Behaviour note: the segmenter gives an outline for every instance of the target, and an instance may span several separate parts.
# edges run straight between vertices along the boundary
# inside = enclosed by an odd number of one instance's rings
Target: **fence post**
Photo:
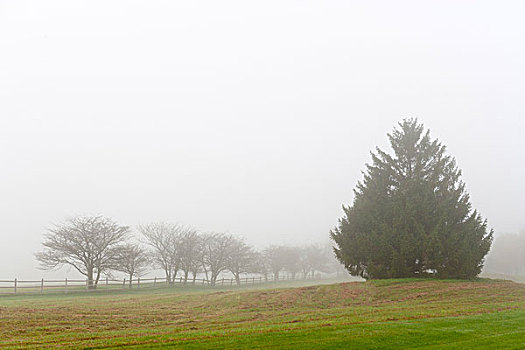
[[[17,294],[17,278],[15,278],[14,281],[14,294]]]
[[[86,290],[89,290],[89,285],[88,278],[86,278]]]
[[[109,288],[109,283],[108,276],[106,276],[106,290],[110,289]]]
[[[44,285],[44,278],[42,278],[41,283],[40,293],[42,294],[43,293]]]
[[[140,288],[140,277],[138,277],[137,282],[137,288]]]
[[[123,283],[123,290],[125,288],[126,280],[126,279],[124,276]]]
[[[155,275],[154,280],[154,289],[156,287],[156,283],[157,279]]]
[[[65,294],[67,294],[68,281],[66,277],[65,280]]]

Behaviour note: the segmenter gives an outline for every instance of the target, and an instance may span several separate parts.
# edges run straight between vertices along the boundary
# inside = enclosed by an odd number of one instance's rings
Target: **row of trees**
[[[356,185],[353,205],[343,206],[344,214],[339,223],[330,233],[336,257],[352,275],[366,278],[397,278],[430,275],[446,278],[471,278],[477,276],[482,268],[493,239],[493,231],[488,229],[487,222],[472,206],[458,167],[454,158],[446,153],[446,148],[439,140],[431,138],[428,130],[415,119],[405,119],[388,136],[393,151],[388,153],[378,148],[372,154],[372,162],[366,165],[363,180]],[[294,276],[301,273],[305,276],[316,271],[326,271],[332,254],[329,249],[316,247],[296,248],[272,246],[259,253],[236,236],[222,233],[205,234],[184,226],[162,223],[139,226],[144,245],[126,243],[130,229],[104,217],[78,217],[49,231],[44,243],[45,249],[36,255],[44,268],[54,268],[69,264],[88,278],[90,284],[96,286],[101,274],[114,270],[126,272],[131,278],[145,272],[153,266],[164,270],[167,280],[172,282],[177,274],[182,273],[185,282],[201,273],[214,285],[220,273],[229,272],[239,281],[242,273],[273,274],[276,280],[282,270]],[[338,271],[333,264],[330,271]]]
[[[262,251],[257,251],[241,238],[227,233],[201,233],[190,227],[168,223],[153,223],[139,226],[140,239],[136,242],[131,242],[131,231],[129,227],[120,225],[111,219],[103,216],[79,216],[57,225],[48,231],[43,242],[44,250],[35,255],[43,269],[54,269],[69,265],[86,277],[90,288],[96,288],[101,275],[110,275],[115,271],[123,272],[128,276],[130,281],[147,273],[156,268],[163,270],[167,281],[173,283],[177,277],[183,279],[184,283],[194,282],[200,273],[214,286],[220,274],[231,273],[239,285],[242,274],[273,275],[273,279],[279,279],[279,274],[286,272],[294,278],[298,275],[313,277],[315,272],[337,272],[341,267],[334,258],[330,246],[314,245],[302,247],[270,246]]]

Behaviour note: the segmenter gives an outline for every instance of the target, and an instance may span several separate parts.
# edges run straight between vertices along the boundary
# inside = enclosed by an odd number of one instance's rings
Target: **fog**
[[[519,277],[522,282],[525,282],[525,229],[518,234],[503,234],[498,236],[494,241],[489,255],[488,255],[485,263],[484,274],[490,277],[500,277],[511,278],[515,279]]]
[[[40,250],[46,228],[74,214],[102,214],[134,228],[139,224],[160,220],[190,225],[202,231],[228,232],[245,237],[249,243],[261,248],[271,244],[298,244],[324,241],[342,213],[341,205],[352,203],[354,188],[374,146],[388,148],[387,134],[403,117],[418,117],[456,158],[474,205],[495,229],[495,236],[524,229],[525,187],[525,27],[523,2],[443,1],[438,3],[330,1],[220,1],[181,2],[165,1],[0,1],[0,267],[0,278],[34,278],[53,275],[64,277],[74,271],[42,272],[33,255]]]

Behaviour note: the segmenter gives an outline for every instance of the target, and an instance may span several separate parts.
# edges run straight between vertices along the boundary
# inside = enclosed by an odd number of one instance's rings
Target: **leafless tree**
[[[227,260],[227,268],[234,276],[236,280],[237,285],[240,285],[240,275],[244,273],[253,273],[257,271],[256,262],[257,264],[255,253],[251,247],[247,245],[243,239],[237,238],[233,238],[229,250],[229,254]]]
[[[300,248],[301,250],[300,259],[300,263],[302,274],[305,279],[309,276],[313,269],[313,267],[312,262],[310,258],[311,254],[310,255],[309,251],[312,247],[306,246]]]
[[[184,283],[187,283],[189,274],[192,273],[193,277],[193,282],[194,284],[198,273],[201,271],[202,265],[202,253],[203,249],[202,242],[202,237],[196,230],[192,229],[188,229],[180,235],[180,247],[181,265],[181,269],[184,275]]]
[[[253,265],[254,271],[252,272],[257,273],[263,275],[265,279],[265,281],[268,281],[268,276],[271,272],[270,266],[268,261],[264,253],[265,252],[254,251],[252,255],[253,261]]]
[[[303,248],[301,263],[302,266],[303,276],[305,279],[310,273],[312,278],[314,277],[316,271],[322,272],[326,272],[328,269],[328,267],[331,256],[333,256],[333,252],[329,246],[325,246],[318,244],[313,244],[307,246]]]
[[[204,272],[206,271],[203,264],[204,258],[204,249],[203,238],[200,234],[199,237],[199,244],[197,248],[199,248],[194,252],[196,253],[194,256],[195,260],[192,261],[191,266],[190,272],[192,273],[192,282],[194,285],[198,274],[199,273]],[[207,272],[206,275],[207,277]]]
[[[129,232],[129,227],[119,225],[111,219],[101,216],[78,216],[67,220],[63,224],[58,224],[53,228],[48,230],[43,243],[44,251],[35,254],[43,269],[54,269],[66,265],[71,266],[87,278],[88,288],[95,289],[102,273],[109,271],[114,260],[118,245],[124,242]]]
[[[126,273],[129,277],[129,286],[131,289],[133,277],[140,277],[146,273],[151,261],[146,250],[135,244],[126,244],[126,245],[119,247],[116,251],[112,268],[114,270]]]
[[[288,251],[287,247],[283,246],[276,246],[272,245],[264,250],[263,254],[264,254],[266,260],[270,270],[274,276],[274,280],[279,280],[279,273],[285,268],[287,261],[287,255]]]
[[[211,285],[214,286],[220,273],[228,269],[228,260],[231,253],[232,245],[235,239],[232,235],[223,233],[213,233],[211,234],[207,234],[203,236],[203,248],[202,265],[208,279],[208,273],[210,273],[209,280]]]
[[[160,222],[139,226],[139,230],[146,239],[148,245],[152,247],[151,255],[154,265],[164,270],[166,279],[169,283],[173,283],[181,264],[181,256],[180,243],[181,237],[188,229],[182,225]]]
[[[285,262],[284,269],[292,275],[292,279],[295,279],[296,275],[301,271],[301,252],[302,254],[301,248],[297,247],[285,247]]]

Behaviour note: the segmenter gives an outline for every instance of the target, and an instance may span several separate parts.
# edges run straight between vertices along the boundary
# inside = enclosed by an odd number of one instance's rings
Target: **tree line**
[[[446,148],[439,140],[431,138],[430,133],[418,119],[403,119],[388,136],[392,151],[388,153],[379,148],[371,152],[372,162],[366,165],[363,180],[356,184],[353,204],[343,207],[344,213],[336,227],[330,231],[336,258],[351,275],[369,279],[433,276],[444,278],[472,278],[478,275],[483,267],[493,239],[493,230],[489,229],[487,221],[472,206],[465,184],[461,179],[462,173],[453,157],[447,154]],[[68,264],[87,277],[90,284],[96,286],[101,274],[120,270],[132,278],[154,267],[164,270],[167,280],[172,282],[179,273],[183,276],[185,283],[203,273],[213,286],[221,273],[230,272],[239,283],[241,274],[255,273],[267,276],[271,273],[277,280],[280,272],[285,271],[295,277],[298,273],[307,276],[317,271],[337,271],[338,264],[330,264],[333,249],[322,247],[295,247],[271,246],[261,251],[257,251],[240,238],[227,233],[201,233],[192,228],[170,223],[155,223],[138,226],[143,244],[128,243],[130,228],[103,217],[77,217],[49,231],[44,242],[44,251],[36,255],[43,268],[54,268]]]
[[[226,233],[204,233],[188,226],[163,222],[152,223],[138,226],[139,239],[134,239],[129,226],[120,225],[112,219],[104,216],[77,216],[55,226],[46,233],[43,243],[44,250],[35,254],[42,269],[55,269],[65,266],[70,266],[87,278],[88,288],[96,288],[102,275],[109,276],[115,272],[125,273],[131,282],[134,278],[142,276],[155,269],[161,269],[169,283],[174,283],[177,278],[182,278],[183,283],[194,283],[199,274],[204,276],[213,287],[221,273],[231,273],[239,286],[242,274],[258,274],[265,277],[272,276],[274,280],[278,280],[281,273],[288,273],[293,279],[300,275],[304,278],[313,277],[316,272],[340,272],[341,266],[335,259],[329,245],[314,244],[301,247],[271,245],[262,250],[258,251],[239,236]]]
[[[505,234],[497,237],[489,254],[488,254],[486,263],[484,269],[485,272],[511,275],[525,276],[525,229],[517,234]]]

